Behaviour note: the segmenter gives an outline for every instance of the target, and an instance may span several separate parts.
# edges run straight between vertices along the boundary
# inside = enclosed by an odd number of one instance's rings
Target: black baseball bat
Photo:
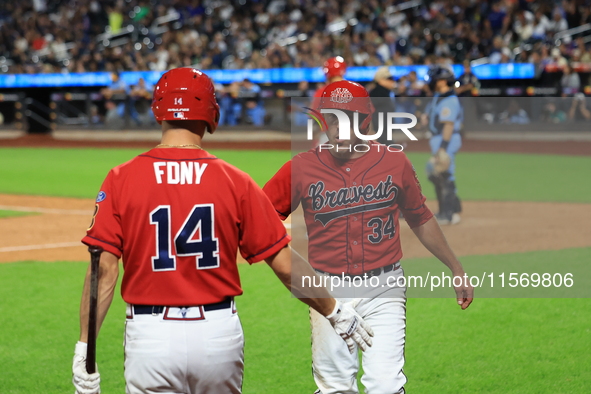
[[[103,250],[100,246],[90,246],[88,249],[91,255],[91,266],[90,289],[89,323],[88,326],[87,352],[86,361],[86,369],[89,374],[96,373],[96,349],[98,300],[98,290],[99,268],[100,257]]]

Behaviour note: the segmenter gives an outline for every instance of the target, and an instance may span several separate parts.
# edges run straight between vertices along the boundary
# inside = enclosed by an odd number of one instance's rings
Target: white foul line
[[[56,209],[44,208],[30,207],[14,206],[10,206],[0,205],[0,210],[12,211],[29,212],[33,212],[53,214],[62,214],[83,215],[85,216],[92,215],[92,210],[76,210]],[[284,223],[284,225],[287,229],[291,229],[291,223]]]
[[[0,210],[13,211],[29,212],[33,212],[53,214],[64,214],[79,215],[83,215],[87,216],[92,215],[92,210],[76,210],[58,209],[42,208],[32,207],[12,206],[8,206],[0,205]]]
[[[34,250],[46,249],[55,248],[69,247],[80,246],[84,245],[80,242],[66,242],[62,243],[45,244],[35,245],[18,246],[10,247],[0,247],[0,253],[5,252],[25,251]],[[283,223],[287,229],[291,228],[291,224],[287,223]],[[2,209],[2,206],[0,206],[0,209]]]
[[[28,245],[24,246],[6,247],[0,248],[0,252],[6,252],[23,251],[34,250],[54,248],[68,247],[81,246],[85,246],[80,242],[68,242],[64,243],[45,244],[35,245]]]

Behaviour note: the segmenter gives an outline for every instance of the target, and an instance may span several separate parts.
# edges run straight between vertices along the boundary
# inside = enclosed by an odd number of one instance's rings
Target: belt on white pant
[[[233,313],[235,311],[233,305],[234,297],[229,297],[223,301],[211,304],[194,306],[178,306],[178,307],[155,305],[129,305],[127,318],[131,318],[135,315],[147,315],[158,316],[163,313],[163,320],[204,320],[204,312],[228,309],[232,309]],[[129,315],[130,310],[134,315]]]
[[[318,273],[341,277],[343,274],[345,278],[352,279],[358,277],[363,278],[366,274],[368,278],[369,277],[379,276],[383,273],[388,273],[386,272],[394,271],[400,268],[400,263],[399,261],[392,264],[377,268],[376,269],[367,271],[361,274],[355,274],[333,273],[326,272],[316,269],[315,269]]]

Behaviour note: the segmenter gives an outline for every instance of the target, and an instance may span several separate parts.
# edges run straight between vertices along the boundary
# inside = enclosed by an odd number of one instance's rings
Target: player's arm
[[[110,252],[104,251],[101,255],[99,267],[98,294],[97,329],[97,335],[111,304],[114,294],[114,290],[118,279],[119,273],[118,258]],[[86,274],[80,308],[80,342],[86,343],[88,339],[88,330],[90,274],[90,264]]]
[[[82,240],[83,244],[101,246],[104,250],[101,254],[99,266],[98,294],[97,305],[97,334],[111,303],[119,273],[118,260],[121,256],[122,244],[122,231],[118,213],[115,207],[117,193],[114,184],[115,170],[111,170],[101,186],[101,191],[97,197],[94,214],[86,235]],[[89,308],[90,266],[86,275],[80,310],[80,342],[87,342]]]
[[[411,228],[422,244],[436,257],[449,268],[454,276],[464,277],[465,273],[463,266],[457,258],[449,245],[435,217],[433,217],[425,223],[417,227]],[[472,303],[473,297],[473,289],[469,282],[462,279],[462,286],[455,287],[458,303],[464,310]]]
[[[445,100],[445,105],[439,112],[439,120],[442,125],[442,139],[441,144],[435,156],[441,163],[449,162],[449,158],[447,155],[447,149],[454,132],[455,121],[461,109],[460,106],[459,101],[449,98]]]
[[[405,166],[402,176],[403,189],[400,195],[399,204],[400,208],[404,214],[404,218],[422,244],[435,256],[447,266],[449,267],[454,276],[464,276],[464,271],[463,267],[454,254],[447,242],[443,233],[432,212],[426,205],[426,199],[423,194],[417,174],[409,159],[405,157]],[[464,310],[469,306],[472,301],[473,295],[473,290],[467,282],[467,286],[456,287],[455,289],[457,296],[458,302]]]
[[[112,169],[101,186],[96,202],[94,213],[86,234],[81,241],[88,246],[99,246],[103,249],[98,266],[98,273],[96,313],[96,333],[97,337],[112,300],[119,273],[118,261],[122,251],[122,231],[116,207],[117,194],[114,182],[118,169]],[[86,368],[90,299],[91,267],[89,266],[85,277],[79,312],[80,318],[80,336],[75,346],[72,370],[73,374],[73,383],[76,389],[76,393],[95,394],[100,393],[100,375],[97,367],[94,373],[89,374]]]
[[[454,130],[454,123],[450,121],[445,121],[443,122],[442,139],[441,144],[434,156],[435,161],[438,163],[438,166],[447,170],[450,164],[450,158],[447,152],[448,147]]]
[[[285,231],[285,227],[275,215],[273,207],[264,193],[250,178],[242,202],[242,213],[240,245],[240,253],[251,264],[264,259],[285,286],[296,296],[327,318],[335,330],[345,341],[352,354],[358,344],[363,351],[372,344],[371,337],[373,333],[368,325],[356,312],[354,303],[341,303],[333,298],[324,286],[313,286],[312,283],[320,283],[319,278],[314,282],[310,281],[317,274],[305,259],[295,253],[296,258],[292,262],[292,253],[288,243],[291,238]],[[310,278],[307,287],[303,280],[306,276]],[[291,194],[287,191],[288,202]]]
[[[454,122],[452,121],[446,121],[444,122],[440,122],[443,123],[442,137],[442,141],[441,145],[439,149],[441,152],[441,150],[446,151],[449,143],[453,134],[454,128]]]
[[[316,310],[324,316],[328,316],[335,308],[336,300],[333,298],[325,287],[307,287],[303,286],[303,278],[312,278],[317,275],[308,262],[307,262],[297,254],[292,252],[291,248],[287,246],[274,255],[266,259],[267,264],[271,267],[276,275],[287,288],[300,298],[300,300]],[[321,283],[318,280],[312,283]]]
[[[263,190],[275,209],[281,220],[285,220],[296,207],[297,202],[295,200],[292,204],[292,161],[290,160],[282,166],[274,176],[264,185]]]
[[[265,259],[276,275],[286,287],[304,303],[313,308],[328,319],[335,330],[346,342],[351,353],[355,351],[355,344],[365,351],[368,346],[372,346],[371,338],[374,334],[371,328],[357,313],[354,309],[356,305],[352,303],[343,304],[333,298],[324,286],[312,286],[311,283],[322,283],[321,278],[312,279],[317,275],[308,262],[297,253],[293,253],[288,244],[276,253]]]
[[[75,347],[72,370],[73,374],[72,382],[76,389],[75,394],[83,393],[94,394],[100,393],[100,375],[97,368],[93,374],[87,373],[86,364],[88,335],[90,286],[91,269],[89,265],[85,279],[80,309],[80,338]],[[118,258],[110,252],[102,251],[99,266],[97,309],[97,327],[96,331],[97,335],[103,322],[112,301],[114,293],[114,289],[117,282],[119,272],[118,265]]]

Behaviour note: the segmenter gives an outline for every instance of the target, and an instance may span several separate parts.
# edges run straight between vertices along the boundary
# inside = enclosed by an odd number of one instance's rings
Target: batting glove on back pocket
[[[96,372],[92,374],[87,374],[86,365],[87,343],[78,341],[75,348],[75,353],[73,361],[73,377],[72,381],[76,389],[75,394],[100,394],[100,375],[98,371],[98,367],[96,368]]]
[[[343,303],[337,300],[335,308],[331,314],[326,317],[329,321],[335,330],[345,341],[351,354],[354,353],[356,343],[363,351],[372,346],[373,331],[370,327],[355,310],[355,305],[353,302]]]

